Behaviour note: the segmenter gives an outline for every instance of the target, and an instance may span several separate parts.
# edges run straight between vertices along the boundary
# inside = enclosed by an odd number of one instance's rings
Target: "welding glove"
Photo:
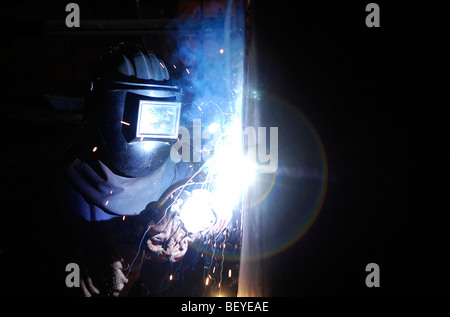
[[[158,209],[156,202],[149,204],[139,215],[118,218],[111,222],[109,230],[113,231],[110,242],[100,248],[93,249],[84,255],[85,259],[81,274],[81,287],[85,296],[126,296],[134,282],[139,278],[141,268],[145,260],[151,260],[177,262],[184,256],[188,249],[189,237],[183,227],[178,215],[170,210],[163,212]]]
[[[159,210],[161,209],[155,201],[146,206],[145,210],[141,212],[135,220],[136,222],[134,234],[142,237],[144,243],[143,250],[147,259],[163,261],[177,262],[184,256],[187,251],[190,237],[184,229],[177,213],[173,212],[170,207],[166,211]]]

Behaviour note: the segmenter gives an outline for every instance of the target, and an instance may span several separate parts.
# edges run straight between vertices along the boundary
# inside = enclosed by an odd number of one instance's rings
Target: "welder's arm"
[[[145,259],[151,259],[161,261],[177,262],[184,256],[188,248],[189,237],[184,229],[178,215],[166,207],[162,208],[157,202],[151,202],[139,215],[133,216],[119,217],[115,219],[101,222],[96,224],[95,232],[112,232],[110,239],[106,239],[104,244],[100,247],[83,251],[81,285],[84,296],[126,296],[134,282],[139,278],[141,268]]]
[[[151,259],[161,261],[177,262],[184,256],[187,251],[189,238],[183,228],[177,215],[169,210],[163,212],[156,202],[151,202],[138,216],[128,216],[123,219],[118,217],[118,231],[113,237],[112,245],[113,257],[106,265],[102,265],[103,269],[102,275],[104,275],[100,282],[104,284],[98,287],[89,277],[84,282],[84,288],[86,294],[114,296],[126,296],[134,282],[139,278],[141,268],[145,259]]]

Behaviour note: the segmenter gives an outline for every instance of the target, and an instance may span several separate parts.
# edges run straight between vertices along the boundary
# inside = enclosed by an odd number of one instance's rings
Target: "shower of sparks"
[[[242,193],[251,181],[253,173],[253,167],[247,160],[243,153],[241,118],[238,113],[227,113],[224,120],[219,120],[208,124],[205,128],[211,133],[217,133],[211,155],[203,164],[197,164],[193,175],[187,183],[192,184],[197,184],[194,190],[185,185],[170,196],[172,202],[168,208],[177,213],[186,230],[195,236],[200,246],[199,258],[204,262],[203,273],[204,296],[208,294],[214,296],[221,293],[223,289],[236,282],[237,277],[232,276],[232,272],[225,260],[227,256],[235,256],[240,251],[235,239],[239,239],[240,219],[242,212],[241,199]],[[198,110],[208,112],[207,107],[216,106],[213,102],[205,104],[194,105]],[[202,180],[196,183],[196,176],[202,173]],[[173,281],[174,277],[171,273],[167,281]]]
[[[199,255],[204,264],[203,269],[204,295],[209,294],[213,296],[221,293],[223,289],[236,282],[236,277],[232,276],[232,271],[224,261],[227,256],[233,256],[240,251],[238,245],[234,239],[239,239],[240,220],[232,217],[239,217],[242,213],[241,196],[246,187],[251,182],[253,167],[247,160],[243,153],[241,118],[238,114],[232,113],[225,116],[226,120],[210,123],[206,128],[217,134],[212,154],[202,165],[198,165],[194,174],[187,183],[196,184],[195,177],[201,173],[203,174],[202,181],[197,182],[197,187],[193,190],[186,186],[170,195],[172,202],[169,207],[177,213],[186,230],[195,236],[202,246]],[[198,109],[207,112],[205,104],[201,104],[203,108],[197,105]],[[174,277],[171,273],[168,277],[168,282],[173,281]]]
[[[221,295],[224,287],[236,282],[237,277],[232,276],[232,271],[225,262],[225,256],[235,256],[236,252],[240,252],[239,246],[234,239],[239,239],[240,229],[240,218],[242,214],[242,194],[251,183],[254,177],[255,167],[245,156],[243,147],[242,110],[242,90],[237,89],[231,93],[233,102],[218,104],[212,101],[197,103],[192,104],[202,116],[209,113],[211,109],[219,110],[219,116],[205,127],[210,134],[214,136],[214,141],[210,156],[205,160],[203,164],[196,168],[197,173],[205,174],[201,188],[209,193],[198,201],[207,204],[216,217],[216,223],[222,223],[221,227],[211,235],[209,230],[204,230],[201,235],[208,238],[203,243],[204,247],[200,255],[204,262],[204,295],[209,294],[213,296],[217,294]],[[199,221],[207,219],[204,215]],[[181,208],[180,213],[181,219],[183,211]],[[227,249],[227,244],[232,247]],[[237,83],[237,87],[243,86]],[[203,255],[206,251],[208,256]]]
[[[170,210],[175,213],[189,236],[195,237],[195,246],[198,250],[196,261],[200,261],[203,265],[203,275],[199,281],[204,287],[204,295],[222,295],[222,288],[225,293],[232,283],[236,286],[238,274],[233,274],[228,259],[238,259],[240,251],[240,219],[243,213],[242,198],[243,193],[252,181],[255,168],[249,160],[244,156],[242,120],[243,79],[242,65],[232,64],[238,71],[233,71],[233,76],[229,81],[229,91],[225,94],[212,95],[211,99],[202,95],[191,104],[187,104],[185,108],[189,109],[190,113],[186,113],[187,120],[199,118],[206,123],[205,131],[211,135],[210,143],[211,147],[201,149],[203,161],[188,166],[194,173],[186,185],[173,192],[170,196],[170,203],[165,212]],[[179,280],[178,275],[171,269],[165,277],[167,283]],[[234,52],[220,48],[217,53],[230,55]],[[191,69],[178,65],[183,70],[191,77]],[[129,123],[122,120],[120,124],[129,125]],[[177,70],[177,64],[167,64],[172,66]],[[233,265],[233,271],[238,272],[238,268]],[[199,70],[195,66],[194,76]],[[143,136],[140,141],[144,140]]]

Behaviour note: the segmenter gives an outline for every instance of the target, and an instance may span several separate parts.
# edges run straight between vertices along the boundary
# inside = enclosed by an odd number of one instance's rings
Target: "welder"
[[[59,187],[59,205],[64,221],[63,230],[67,241],[64,245],[68,260],[78,264],[81,268],[81,290],[84,296],[124,296],[138,277],[144,259],[152,259],[176,262],[186,254],[188,243],[186,233],[179,224],[179,220],[158,204],[158,199],[175,181],[184,177],[186,173],[170,159],[170,147],[177,141],[182,107],[182,88],[171,76],[165,63],[141,45],[127,45],[122,43],[111,47],[100,57],[93,75],[85,106],[86,127],[79,142],[72,147],[66,155]]]

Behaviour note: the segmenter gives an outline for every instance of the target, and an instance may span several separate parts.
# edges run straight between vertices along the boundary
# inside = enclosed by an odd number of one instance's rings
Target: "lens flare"
[[[264,237],[264,249],[256,251],[250,250],[245,255],[246,260],[258,260],[269,257],[287,250],[304,236],[313,225],[321,210],[326,196],[328,181],[328,164],[325,149],[318,131],[308,117],[295,105],[273,94],[265,94],[264,99],[267,104],[277,109],[279,123],[279,164],[276,173],[270,174],[260,174],[246,197],[245,206],[247,214],[258,215],[261,222],[260,235]],[[270,123],[276,125],[278,121]],[[275,209],[279,213],[274,213]]]

